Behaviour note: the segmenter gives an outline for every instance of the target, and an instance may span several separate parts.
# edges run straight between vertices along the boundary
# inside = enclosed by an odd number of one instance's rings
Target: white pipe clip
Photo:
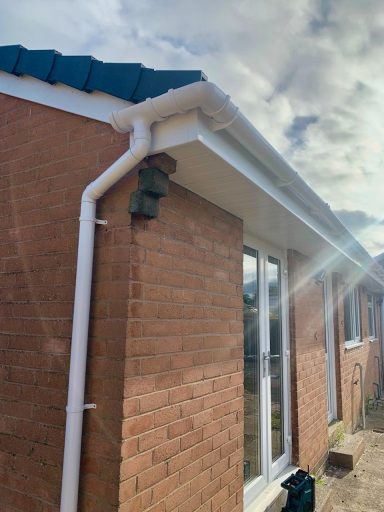
[[[70,406],[66,406],[66,412],[69,413],[75,414],[76,413],[82,413],[84,410],[89,409],[96,409],[97,407],[98,406],[94,403],[89,403],[91,404],[85,404],[80,408],[75,408],[77,407],[71,408]]]
[[[81,222],[93,222],[96,224],[103,225],[107,225],[108,223],[108,221],[107,220],[103,220],[94,218],[90,218],[80,217],[79,220]]]
[[[98,406],[94,403],[90,403],[88,404],[84,404],[83,408],[84,410],[91,409],[96,409],[97,407]]]

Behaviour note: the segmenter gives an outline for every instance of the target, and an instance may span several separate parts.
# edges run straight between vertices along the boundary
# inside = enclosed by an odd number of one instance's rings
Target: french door
[[[289,463],[290,451],[289,434],[288,387],[287,313],[286,274],[285,270],[286,264],[284,255],[278,251],[255,245],[245,245],[243,260],[244,352],[244,460],[245,506],[253,501],[261,490],[269,484]]]

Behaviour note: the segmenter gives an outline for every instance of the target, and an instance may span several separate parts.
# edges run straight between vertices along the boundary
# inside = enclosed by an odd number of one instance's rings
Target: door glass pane
[[[258,257],[256,251],[248,248],[244,248],[243,265],[243,298],[244,320],[244,477],[245,483],[260,475],[261,471],[260,456],[260,373],[259,338],[259,310],[258,267]]]
[[[284,453],[283,427],[284,423],[283,410],[283,388],[282,390],[283,374],[282,339],[281,326],[281,287],[280,264],[278,260],[270,256],[268,258],[268,285],[269,307],[270,356],[270,375],[271,397],[271,421],[272,443],[272,460],[275,460]]]

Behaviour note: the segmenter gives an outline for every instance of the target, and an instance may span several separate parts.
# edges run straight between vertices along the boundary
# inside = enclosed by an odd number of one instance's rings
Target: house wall
[[[288,270],[290,334],[291,374],[291,405],[292,427],[292,461],[302,467],[310,466],[311,471],[315,470],[326,460],[328,449],[327,391],[326,386],[325,343],[325,333],[323,283],[317,283],[313,277],[313,268],[310,259],[291,249],[288,253]]]
[[[172,184],[170,195],[161,200],[160,215],[156,220],[146,221],[138,219],[133,222],[132,241],[137,260],[131,265],[132,299],[129,308],[126,369],[120,497],[121,511],[137,512],[142,511],[160,512],[215,511],[225,512],[242,510],[243,486],[243,385],[242,258],[242,224],[240,220],[180,187]]]
[[[181,187],[171,183],[169,195],[160,201],[160,216],[150,221],[128,215],[129,194],[138,187],[136,176],[122,181],[98,202],[98,217],[108,219],[108,225],[96,227],[94,274],[87,374],[86,402],[97,402],[97,409],[85,411],[79,505],[80,511],[220,512],[241,511],[243,495],[243,354],[242,263],[243,230],[241,221]],[[0,304],[1,371],[0,396],[0,509],[12,512],[30,511],[45,512],[58,511],[59,505],[80,197],[85,186],[127,149],[128,137],[116,134],[108,125],[0,94],[0,255],[1,289]],[[315,469],[324,461],[328,447],[323,289],[310,275],[311,261],[293,250],[287,252],[289,265],[293,462]],[[365,393],[373,395],[372,382],[378,382],[376,356],[380,345],[365,340],[363,346],[346,352],[344,345],[343,279],[335,273],[333,281],[338,401],[338,414],[350,430],[359,408],[358,386],[352,385],[354,364],[362,361],[365,371]],[[367,336],[366,290],[361,288],[362,331]]]
[[[363,367],[364,389],[364,394],[366,398],[373,396],[374,391],[373,382],[379,382],[378,367],[376,356],[380,356],[380,345],[378,340],[373,342],[368,339],[368,320],[367,297],[368,290],[363,286],[359,286],[361,327],[363,345],[347,350],[345,346],[344,323],[344,308],[343,301],[347,279],[336,272],[333,276],[333,295],[335,322],[334,320],[335,338],[336,363],[337,397],[338,418],[343,420],[346,430],[350,432],[361,424],[360,374],[359,369],[355,367],[355,363],[361,363]],[[380,317],[378,305],[376,307],[376,324],[378,337],[381,337]]]
[[[72,313],[80,196],[86,184],[127,148],[127,137],[117,135],[108,125],[0,94],[0,186],[1,278],[0,317],[1,374],[0,393],[0,509],[5,511],[57,511],[59,502]],[[126,267],[129,260],[130,218],[127,213],[128,197],[133,184],[125,183],[106,197],[100,204],[100,214],[108,218],[108,227],[97,226],[95,274],[89,347],[87,401],[97,402],[97,409],[85,413],[80,510],[105,511],[115,510],[118,502],[118,486],[127,308],[129,291]]]
[[[326,460],[328,449],[328,430],[325,343],[324,292],[322,283],[317,283],[313,277],[316,271],[312,261],[295,251],[291,250],[288,252],[291,361],[291,401],[292,423],[292,447],[293,461],[302,467],[309,465],[311,469],[317,469]],[[368,327],[367,288],[359,285],[361,328],[363,344],[349,350],[345,349],[344,320],[344,299],[345,287],[348,283],[348,278],[334,272],[332,282],[332,289],[334,312],[335,360],[337,407],[337,418],[343,421],[345,430],[351,432],[362,423],[359,372],[356,363],[362,363],[364,374],[364,394],[366,398],[373,396],[373,382],[379,382],[378,367],[376,356],[380,356],[380,345],[378,340],[371,342],[368,338]],[[378,339],[381,335],[379,306],[376,305],[376,324]]]
[[[242,355],[242,222],[174,184],[168,197],[161,200],[160,218],[149,222],[136,218],[133,224],[127,211],[130,192],[137,188],[137,177],[121,181],[98,204],[98,217],[108,219],[108,226],[96,226],[94,273],[87,373],[86,402],[96,402],[97,409],[84,412],[84,422],[79,503],[80,511],[150,510],[219,510],[223,512],[242,509],[242,444],[243,440]],[[128,137],[116,134],[108,125],[3,95],[0,99],[1,288],[0,327],[2,361],[0,459],[0,509],[9,511],[58,511],[60,490],[80,197],[85,186],[127,149]]]

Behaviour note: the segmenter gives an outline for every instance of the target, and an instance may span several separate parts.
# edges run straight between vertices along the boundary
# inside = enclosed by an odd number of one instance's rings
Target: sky
[[[384,147],[384,11],[382,0],[160,0],[0,0],[0,45],[21,44],[30,49],[54,48],[66,55],[91,55],[106,62],[139,62],[154,69],[201,69],[214,82],[226,92],[265,137],[331,207],[343,222],[373,256],[384,252],[384,186],[383,173]]]

